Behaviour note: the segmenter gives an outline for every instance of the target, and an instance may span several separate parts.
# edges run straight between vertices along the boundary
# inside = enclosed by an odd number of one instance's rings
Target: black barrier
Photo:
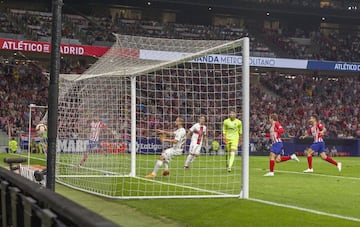
[[[7,158],[4,158],[3,162],[6,163],[10,164],[17,163],[22,163],[27,161],[27,159],[25,158],[11,158],[5,157]]]
[[[20,164],[27,161],[27,159],[25,158],[4,158],[3,162],[9,164],[9,168],[12,172],[13,171],[20,169],[20,165],[18,164]],[[13,165],[16,164],[15,166]]]
[[[40,226],[45,227],[63,227],[67,226],[90,227],[114,227],[118,225],[110,221],[72,201],[38,184],[28,180],[23,177],[4,168],[0,167],[0,198],[1,208],[0,212],[1,226],[4,227],[16,226],[23,227],[36,227]]]

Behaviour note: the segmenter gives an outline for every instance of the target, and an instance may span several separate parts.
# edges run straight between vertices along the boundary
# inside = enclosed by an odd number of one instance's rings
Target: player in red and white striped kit
[[[200,116],[199,121],[199,122],[193,125],[189,130],[187,134],[187,139],[192,133],[191,141],[189,149],[189,155],[188,155],[184,165],[184,169],[190,168],[189,167],[189,166],[195,159],[198,155],[199,157],[202,146],[204,140],[206,148],[208,146],[208,142],[206,134],[207,134],[207,126],[206,128],[205,123],[206,119],[205,116]]]
[[[282,133],[284,132],[284,128],[282,126],[278,121],[278,115],[276,114],[271,114],[269,118],[269,120],[271,124],[270,133],[264,135],[271,138],[272,144],[270,151],[269,160],[270,158],[269,166],[270,164],[270,169],[268,173],[264,174],[264,176],[274,176],[274,171],[275,161],[278,162],[282,162],[290,160],[293,160],[299,162],[299,160],[296,155],[297,154],[293,154],[290,156],[281,156],[283,148],[283,144],[281,138]]]
[[[100,135],[101,131],[102,133],[102,129],[108,130],[115,136],[113,137],[117,137],[117,136],[116,132],[109,129],[105,124],[105,123],[97,118],[93,118],[95,119],[90,123],[90,131],[88,148],[85,152],[82,159],[81,160],[79,165],[80,167],[83,166],[87,159],[90,151],[93,152],[93,151],[98,152],[106,152],[101,148]]]
[[[312,160],[312,156],[314,152],[315,152],[319,153],[321,158],[326,161],[338,167],[338,169],[340,173],[342,164],[337,162],[332,159],[332,158],[327,156],[325,150],[325,144],[323,139],[323,135],[326,133],[326,129],[323,124],[322,124],[318,121],[318,117],[316,115],[312,115],[310,118],[309,122],[311,126],[308,131],[308,136],[313,137],[314,141],[312,145],[306,151],[308,163],[308,169],[304,170],[304,173],[312,173],[313,171]],[[306,135],[300,137],[300,138],[304,139],[302,138],[308,137]]]

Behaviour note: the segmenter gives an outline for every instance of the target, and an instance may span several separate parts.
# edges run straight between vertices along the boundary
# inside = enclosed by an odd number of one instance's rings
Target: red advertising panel
[[[50,53],[51,49],[50,43],[46,42],[42,42],[22,40],[0,39],[0,49],[3,50],[24,51],[29,52],[46,53]],[[61,53],[66,55],[87,56],[93,56],[100,57],[106,53],[109,49],[109,47],[99,46],[78,45],[68,44],[61,44]]]

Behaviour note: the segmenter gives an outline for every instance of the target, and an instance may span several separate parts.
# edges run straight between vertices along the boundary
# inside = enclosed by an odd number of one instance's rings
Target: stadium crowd
[[[260,42],[247,31],[244,27],[232,26],[210,26],[188,24],[170,23],[163,23],[147,20],[143,20],[125,19],[118,15],[113,18],[110,15],[109,17],[93,18],[97,23],[85,20],[80,20],[76,17],[69,16],[69,18],[73,18],[74,23],[82,37],[86,37],[84,40],[86,44],[97,45],[105,44],[110,45],[116,40],[112,33],[117,33],[127,35],[137,35],[162,38],[187,39],[198,39],[202,40],[206,39],[213,40],[234,40],[245,36],[249,36],[251,40],[251,51],[261,56],[275,56],[265,44]]]
[[[268,130],[267,118],[269,113],[276,112],[280,115],[280,120],[287,129],[284,137],[292,137],[302,135],[307,125],[306,120],[310,114],[315,113],[320,115],[328,129],[328,137],[360,137],[360,120],[358,116],[360,105],[355,92],[360,90],[359,79],[351,76],[341,77],[324,77],[309,75],[285,75],[274,72],[261,77],[261,86],[251,84],[251,138],[254,142],[263,140],[261,133]],[[228,85],[222,86],[228,82],[216,79],[218,69],[199,69],[198,74],[194,76],[189,70],[182,71],[181,77],[174,77],[171,72],[166,76],[149,81],[149,78],[144,79],[144,83],[139,85],[142,90],[143,97],[155,97],[151,99],[139,99],[140,128],[149,129],[138,131],[145,136],[149,135],[160,125],[165,128],[171,127],[171,116],[187,116],[188,125],[197,120],[192,117],[206,112],[209,122],[216,122],[210,130],[210,136],[220,140],[221,123],[228,113],[220,99],[229,99],[236,103],[240,101],[230,97],[240,97],[242,94],[234,94],[235,87]],[[155,21],[126,19],[119,16],[113,17],[91,17],[90,21],[79,16],[67,15],[63,33],[67,38],[76,38],[80,35],[86,43],[93,44],[97,42],[114,42],[113,32],[131,35],[140,35],[167,38],[192,39],[223,39],[230,40],[250,35],[245,27],[230,26],[211,26],[170,23],[160,23]],[[28,104],[33,103],[40,105],[45,105],[47,96],[47,80],[40,68],[33,64],[24,62],[20,63],[11,58],[9,59],[0,59],[0,94],[2,102],[0,104],[0,128],[6,131],[8,123],[15,128],[26,130],[28,118]],[[292,57],[348,61],[359,59],[360,37],[357,33],[349,33],[340,36],[338,32],[333,32],[326,36],[318,31],[298,29],[290,29],[285,27],[277,30],[269,29],[264,30],[265,36]],[[26,25],[31,34],[38,38],[42,36],[49,36],[51,19],[48,13],[19,10],[12,10],[10,15],[17,18],[16,23]],[[62,59],[61,69],[63,73],[82,73],[87,67],[75,61]],[[14,33],[19,33],[18,27],[8,20],[8,15],[2,14],[0,20],[3,32]],[[273,54],[269,48],[264,44],[251,37],[252,52]],[[310,52],[308,46],[299,44],[294,38],[301,38],[310,39],[313,44],[319,44],[319,53]],[[171,87],[170,82],[184,84],[188,79],[192,81],[192,86]],[[34,113],[35,124],[44,113]],[[297,1],[304,5],[312,1]],[[261,87],[265,87],[272,92],[263,91]],[[276,3],[276,1],[264,1],[262,2]],[[208,86],[195,86],[200,83]],[[349,86],[353,89],[343,89]]]
[[[360,104],[357,93],[360,89],[360,81],[356,76],[336,77],[282,74],[275,72],[260,76],[261,86],[255,83],[251,83],[251,140],[255,142],[265,142],[260,133],[268,131],[268,114],[275,112],[279,114],[280,120],[286,129],[284,137],[297,137],[303,134],[308,126],[307,121],[310,114],[318,114],[328,130],[327,137],[349,138],[360,137],[360,119],[359,114]],[[241,83],[230,85],[236,78],[230,77],[229,81],[222,80],[218,71],[209,69],[200,69],[197,77],[185,69],[181,78],[171,75],[154,78],[144,78],[137,83],[141,90],[138,100],[139,105],[138,117],[142,120],[138,122],[139,133],[143,136],[150,136],[155,133],[154,129],[161,127],[170,128],[174,117],[180,115],[185,117],[188,126],[197,120],[195,116],[205,113],[212,125],[209,129],[209,137],[219,140],[221,139],[221,124],[223,119],[227,117],[228,112],[227,108],[221,108],[225,105],[240,105],[241,100],[236,98],[235,87]],[[0,61],[1,80],[0,85],[0,96],[2,101],[0,105],[0,128],[7,133],[8,123],[14,131],[27,130],[29,114],[28,104],[46,105],[47,91],[47,78],[42,73],[37,66],[30,64],[18,64],[9,59]],[[38,123],[45,112],[36,109],[33,114],[34,126]],[[224,103],[219,100],[223,98],[229,99],[231,103]],[[177,89],[176,83],[184,84]],[[185,86],[191,81],[192,86]],[[229,71],[222,76],[233,73]],[[196,86],[199,84],[208,84],[203,86]],[[263,90],[264,86],[270,91]]]
[[[300,29],[296,29],[296,31],[291,31],[285,28],[280,29],[263,29],[266,39],[276,45],[277,47],[285,52],[287,56],[286,57],[305,59],[312,59],[316,58],[310,50],[310,45],[311,40],[317,40],[318,32],[312,32],[311,34],[307,33]],[[304,38],[310,41],[308,43],[309,45],[303,45],[295,40],[293,38]]]
[[[243,0],[243,1],[252,3],[256,3],[261,4],[273,6],[299,7],[306,8],[325,8],[337,10],[360,10],[360,5],[358,1],[354,0],[334,0],[330,1],[310,0]]]
[[[20,32],[19,28],[12,22],[10,21],[9,20],[6,13],[2,12],[0,12],[0,32],[6,33],[19,34]]]
[[[0,59],[0,100],[1,98],[0,106],[0,129],[8,134],[8,129],[10,129],[12,135],[16,135],[18,136],[21,131],[28,131],[29,113],[29,104],[32,103],[38,105],[46,105],[48,93],[47,89],[48,85],[48,79],[36,65],[29,63],[16,61],[12,58],[7,59]],[[45,114],[44,110],[36,109],[32,112],[33,126],[35,126]]]
[[[358,76],[339,76],[337,77],[325,76],[280,74],[278,73],[269,73],[261,78],[261,84],[276,94],[274,99],[262,102],[262,111],[269,113],[275,111],[281,116],[280,121],[289,129],[288,133],[292,136],[300,136],[305,130],[308,125],[306,121],[311,114],[317,114],[325,125],[328,131],[327,136],[332,137],[349,138],[360,137],[360,119],[359,115],[360,105],[358,94],[360,87],[360,81]]]
[[[186,122],[186,127],[190,127],[197,119],[201,114],[205,114],[207,117],[209,132],[209,137],[219,139],[221,138],[221,132],[222,122],[228,115],[229,109],[223,107],[228,106],[236,107],[241,105],[241,94],[239,94],[241,83],[236,77],[235,72],[231,69],[222,69],[217,66],[207,66],[207,68],[199,67],[194,63],[192,69],[186,67],[182,70],[173,70],[169,71],[164,75],[158,74],[154,77],[144,76],[139,80],[138,85],[140,89],[138,103],[142,104],[138,116],[143,119],[139,128],[142,129],[150,129],[150,131],[139,130],[147,137],[147,133],[155,133],[154,129],[163,127],[169,128],[177,116],[183,117]]]
[[[354,59],[360,59],[360,34],[356,33],[351,33],[341,34],[336,32],[332,32],[327,36],[322,35],[318,42],[320,49],[317,59],[328,60],[332,60],[350,62],[354,62]]]
[[[116,41],[113,33],[117,33],[129,35],[138,35],[165,38],[192,39],[212,39],[233,40],[249,35],[248,31],[243,27],[233,26],[211,26],[171,23],[160,23],[155,21],[143,20],[132,20],[119,17],[121,16],[95,17],[90,17],[86,18],[74,15],[65,15],[62,34],[64,38],[73,39],[73,43],[77,40],[82,40],[84,44],[97,45],[111,45]],[[41,38],[51,38],[51,14],[46,12],[11,9],[7,15],[4,11],[3,22],[9,24],[7,33],[19,33],[19,28],[34,40],[47,41]],[[265,44],[257,41],[256,38],[250,35],[251,39],[251,50],[259,55],[275,56]],[[13,22],[8,22],[8,17],[13,18]],[[16,27],[16,31],[9,28]],[[13,27],[12,23],[16,23]]]
[[[287,57],[303,59],[314,59],[321,60],[340,61],[351,62],[355,59],[360,59],[360,34],[355,32],[340,33],[339,31],[335,30],[326,35],[318,30],[310,30],[308,31],[298,28],[292,30],[288,27],[285,27],[277,29],[263,29],[266,38],[287,54]]]
[[[336,138],[360,138],[360,119],[359,115],[360,105],[357,93],[360,88],[360,79],[356,76],[339,77],[283,74],[276,72],[260,76],[260,86],[255,83],[251,85],[251,140],[256,141],[264,141],[261,133],[269,131],[268,115],[275,112],[279,114],[280,120],[286,129],[283,136],[287,138],[300,136],[307,132],[309,126],[307,121],[312,114],[317,114],[328,129],[327,137]],[[240,107],[241,100],[230,97],[240,97],[240,94],[235,94],[235,86],[240,86],[240,83],[229,86],[228,81],[221,79],[220,75],[216,76],[217,79],[211,79],[212,69],[208,71],[200,70],[201,79],[195,82],[193,77],[187,78],[185,73],[184,82],[174,76],[154,82],[147,81],[141,86],[144,94],[150,95],[153,99],[138,100],[141,104],[140,112],[144,112],[142,124],[139,128],[152,129],[160,126],[162,121],[168,123],[163,127],[167,127],[171,121],[171,116],[184,116],[189,124],[197,120],[194,116],[204,114],[208,117],[210,138],[221,139],[221,122],[228,116],[228,109],[223,107],[236,103]],[[185,85],[179,89],[171,87],[178,83],[183,84],[195,84],[189,86]],[[221,102],[222,97],[230,102],[225,104]],[[167,86],[170,80],[174,80],[172,85]],[[197,84],[209,84],[206,86],[197,86]],[[264,87],[269,91],[263,90]]]
[[[336,30],[329,32],[320,31],[320,28],[301,28],[301,26],[291,25],[286,25],[280,21],[280,28],[263,28],[258,32],[264,35],[265,41],[260,39],[248,31],[246,20],[242,26],[238,26],[231,24],[221,26],[171,23],[162,23],[150,20],[132,19],[125,18],[120,14],[98,17],[94,16],[84,17],[65,13],[62,33],[64,40],[75,44],[106,45],[110,46],[116,41],[113,33],[117,33],[129,35],[138,35],[165,38],[192,39],[210,39],[233,40],[246,36],[250,37],[251,51],[253,56],[272,56],[308,59],[330,60],[343,61],[353,61],[353,59],[359,59],[360,39],[360,35],[356,32],[340,32]],[[19,10],[17,9],[11,9],[7,12],[1,12],[0,18],[3,32],[17,34],[23,31],[34,40],[49,41],[51,30],[51,14],[47,12]],[[272,1],[261,0],[262,3],[281,4],[289,4],[302,5],[306,3],[313,3],[316,1]],[[270,49],[268,45],[275,45],[276,49]],[[355,5],[350,2],[343,5]],[[276,48],[283,51],[279,53]],[[339,5],[334,2],[334,6]],[[318,1],[315,5],[319,5]]]
[[[50,41],[51,36],[52,14],[48,12],[33,11],[14,9],[10,9],[6,14],[7,20],[11,20],[14,25],[17,29],[19,31],[25,32],[32,40],[43,41]],[[72,24],[65,21],[62,27],[62,38],[74,39],[75,33],[74,29]]]

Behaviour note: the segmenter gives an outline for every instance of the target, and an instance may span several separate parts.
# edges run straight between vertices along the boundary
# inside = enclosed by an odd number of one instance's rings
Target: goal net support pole
[[[250,59],[249,37],[243,38],[242,65],[242,87],[243,89],[242,94],[243,100],[242,98],[243,121],[243,133],[242,156],[242,189],[240,193],[240,198],[247,199],[249,198],[249,148],[250,140],[249,142],[250,135],[249,131],[250,127],[250,96],[250,76],[249,57]]]
[[[131,170],[130,175],[131,177],[135,177],[136,175],[136,76],[131,76],[130,81],[131,79],[131,149]]]

